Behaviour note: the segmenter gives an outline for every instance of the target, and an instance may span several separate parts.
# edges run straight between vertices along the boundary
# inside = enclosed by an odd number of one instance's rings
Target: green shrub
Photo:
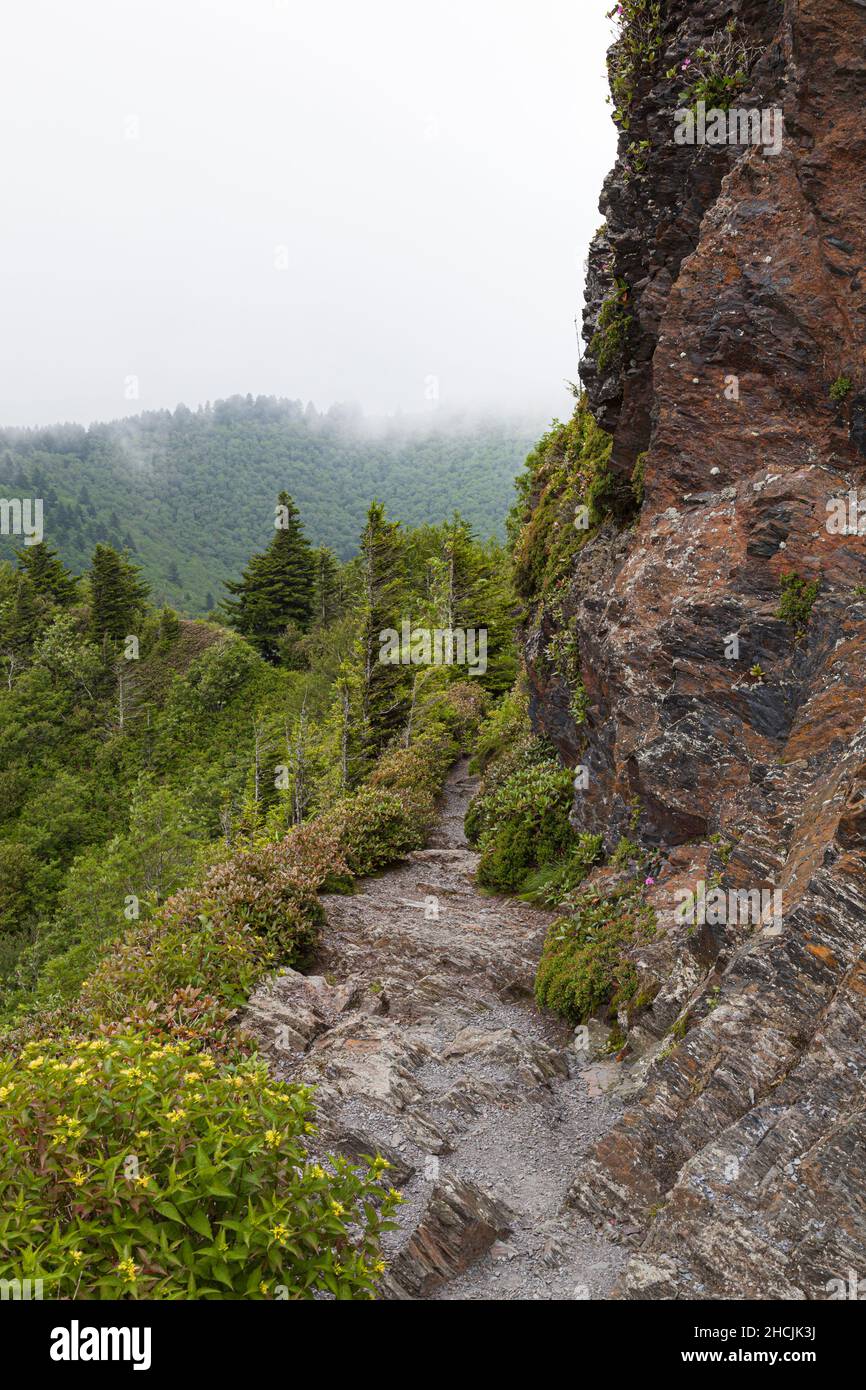
[[[798,635],[802,635],[809,623],[815,600],[820,589],[820,580],[808,582],[795,573],[791,572],[781,575],[781,602],[776,616],[797,630]]]
[[[632,997],[637,990],[638,978],[634,966],[626,959],[625,952],[630,944],[651,939],[655,925],[654,912],[644,903],[640,887],[631,882],[605,897],[595,890],[588,890],[572,916],[559,919],[549,930],[536,976],[535,993],[538,1005],[561,1014],[574,1023],[583,1022],[603,1006],[615,1008]]]
[[[338,840],[350,871],[355,877],[371,874],[396,859],[423,845],[426,827],[408,813],[404,802],[398,794],[381,788],[364,786],[336,806],[323,818]]]
[[[848,396],[853,388],[853,381],[850,377],[842,375],[838,377],[831,386],[829,394],[832,400],[837,403],[842,403]]]
[[[310,1161],[306,1138],[313,1131],[307,1090],[270,1080],[263,1065],[247,1061],[228,1067],[178,1045],[160,1047],[139,1036],[93,1040],[70,1039],[28,1044],[20,1054],[0,1061],[0,1279],[42,1279],[44,1298],[309,1299],[323,1292],[341,1299],[372,1298],[382,1270],[378,1245],[398,1199],[380,1184],[385,1160],[370,1160],[360,1169],[337,1157],[325,1167]]]
[[[554,758],[547,756],[540,761],[532,759],[508,774],[499,784],[489,787],[473,805],[466,821],[467,836],[476,842],[481,852],[477,881],[484,887],[494,891],[519,891],[523,886],[530,871],[544,866],[568,853],[574,837],[569,821],[573,795],[571,774]]]
[[[595,360],[599,372],[604,373],[621,364],[626,353],[633,317],[628,307],[629,290],[626,282],[621,278],[617,278],[611,291],[602,304],[598,316],[596,330],[589,344],[589,353]]]
[[[349,871],[332,836],[310,824],[297,828],[283,840],[234,857],[211,868],[199,889],[188,889],[171,897],[150,921],[137,923],[111,948],[83,986],[77,1008],[102,1023],[122,1023],[131,1020],[151,1032],[165,1032],[216,1043],[231,1010],[243,1003],[259,979],[278,964],[302,969],[311,963],[324,913],[316,892],[331,874]]]
[[[648,451],[644,451],[638,455],[631,477],[632,492],[635,506],[638,511],[642,508],[645,496],[645,474]]]
[[[597,474],[606,469],[613,441],[595,422],[584,394],[579,396],[572,418],[565,423],[556,422],[527,459],[525,471],[515,480],[518,499],[510,513],[507,524],[512,555],[514,587],[528,606],[554,595],[569,580],[578,553],[594,533],[592,517],[582,516],[589,526],[577,525],[578,509],[588,507],[588,495]]]
[[[708,111],[716,109],[729,110],[746,84],[749,72],[761,52],[760,47],[748,44],[739,37],[739,25],[732,19],[722,28],[718,29],[685,60],[679,71],[684,74],[687,86],[680,94],[680,103],[690,103],[694,111],[700,101],[704,102]],[[677,69],[672,69],[667,76],[677,76]]]
[[[528,712],[528,694],[522,686],[516,686],[495,707],[481,726],[475,744],[469,771],[481,774],[510,747],[519,741],[532,736]]]
[[[580,887],[593,868],[603,860],[603,836],[599,834],[584,834],[579,837],[577,845],[564,863],[549,866],[529,875],[525,882],[522,897],[526,900],[549,908],[561,905]]]
[[[662,50],[661,0],[623,0],[609,12],[608,18],[617,18],[620,27],[618,36],[608,55],[608,73],[614,112],[614,120],[622,130],[629,129],[631,111],[642,75],[653,68]]]

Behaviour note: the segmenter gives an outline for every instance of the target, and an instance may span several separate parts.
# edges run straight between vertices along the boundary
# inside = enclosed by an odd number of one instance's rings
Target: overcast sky
[[[0,265],[0,425],[102,419],[251,391],[315,401],[358,401],[369,414],[425,410],[438,391],[441,408],[476,406],[562,416],[569,407],[562,381],[576,372],[575,314],[581,302],[583,260],[596,225],[600,184],[614,157],[614,131],[605,99],[604,52],[613,31],[603,0],[184,0],[24,0],[4,12],[0,131],[4,200]]]

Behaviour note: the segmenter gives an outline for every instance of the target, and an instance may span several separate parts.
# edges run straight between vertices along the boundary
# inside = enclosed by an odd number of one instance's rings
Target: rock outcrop
[[[645,1081],[620,1122],[601,1140],[572,1187],[571,1202],[602,1224],[632,1229],[633,1254],[618,1291],[623,1298],[827,1298],[829,1282],[866,1269],[866,861],[866,540],[833,526],[833,499],[866,500],[866,240],[863,109],[866,96],[866,6],[862,0],[667,1],[654,55],[635,75],[627,129],[601,201],[607,224],[591,249],[585,337],[596,342],[581,371],[591,410],[614,436],[611,469],[629,476],[642,454],[644,497],[632,526],[605,525],[581,548],[557,620],[578,640],[586,715],[579,728],[563,714],[569,704],[535,666],[543,613],[535,613],[525,635],[536,725],[589,770],[588,787],[575,795],[574,824],[615,843],[639,803],[639,837],[664,863],[651,894],[660,926],[655,940],[634,953],[643,995],[654,1000],[632,1023],[631,1050],[646,1056]],[[782,149],[675,144],[675,111],[691,58],[732,20],[750,63],[735,104],[783,109]],[[781,913],[689,923],[675,917],[677,894],[699,885],[780,895]],[[598,364],[600,306],[621,295],[625,351]]]

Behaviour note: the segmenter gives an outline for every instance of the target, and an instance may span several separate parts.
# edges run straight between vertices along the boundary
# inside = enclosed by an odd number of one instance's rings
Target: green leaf
[[[212,1232],[210,1222],[204,1209],[199,1207],[187,1216],[186,1221],[187,1225],[199,1234],[209,1239],[212,1239]]]

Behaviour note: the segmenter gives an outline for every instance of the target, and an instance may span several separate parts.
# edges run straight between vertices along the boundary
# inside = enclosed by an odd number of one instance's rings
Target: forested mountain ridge
[[[97,542],[127,550],[140,566],[158,604],[169,603],[190,617],[207,613],[223,597],[223,581],[237,576],[251,551],[267,542],[273,498],[285,488],[302,511],[311,543],[327,545],[342,561],[354,554],[370,497],[380,497],[393,517],[412,527],[438,521],[458,508],[480,536],[501,535],[514,479],[539,432],[540,421],[461,420],[436,416],[414,423],[398,419],[375,425],[352,408],[335,407],[322,414],[298,401],[267,397],[237,396],[192,410],[184,406],[91,426],[60,425],[42,429],[0,431],[0,496],[43,498],[45,537],[71,571],[82,574]],[[1,535],[0,558],[11,560],[20,537]]]

